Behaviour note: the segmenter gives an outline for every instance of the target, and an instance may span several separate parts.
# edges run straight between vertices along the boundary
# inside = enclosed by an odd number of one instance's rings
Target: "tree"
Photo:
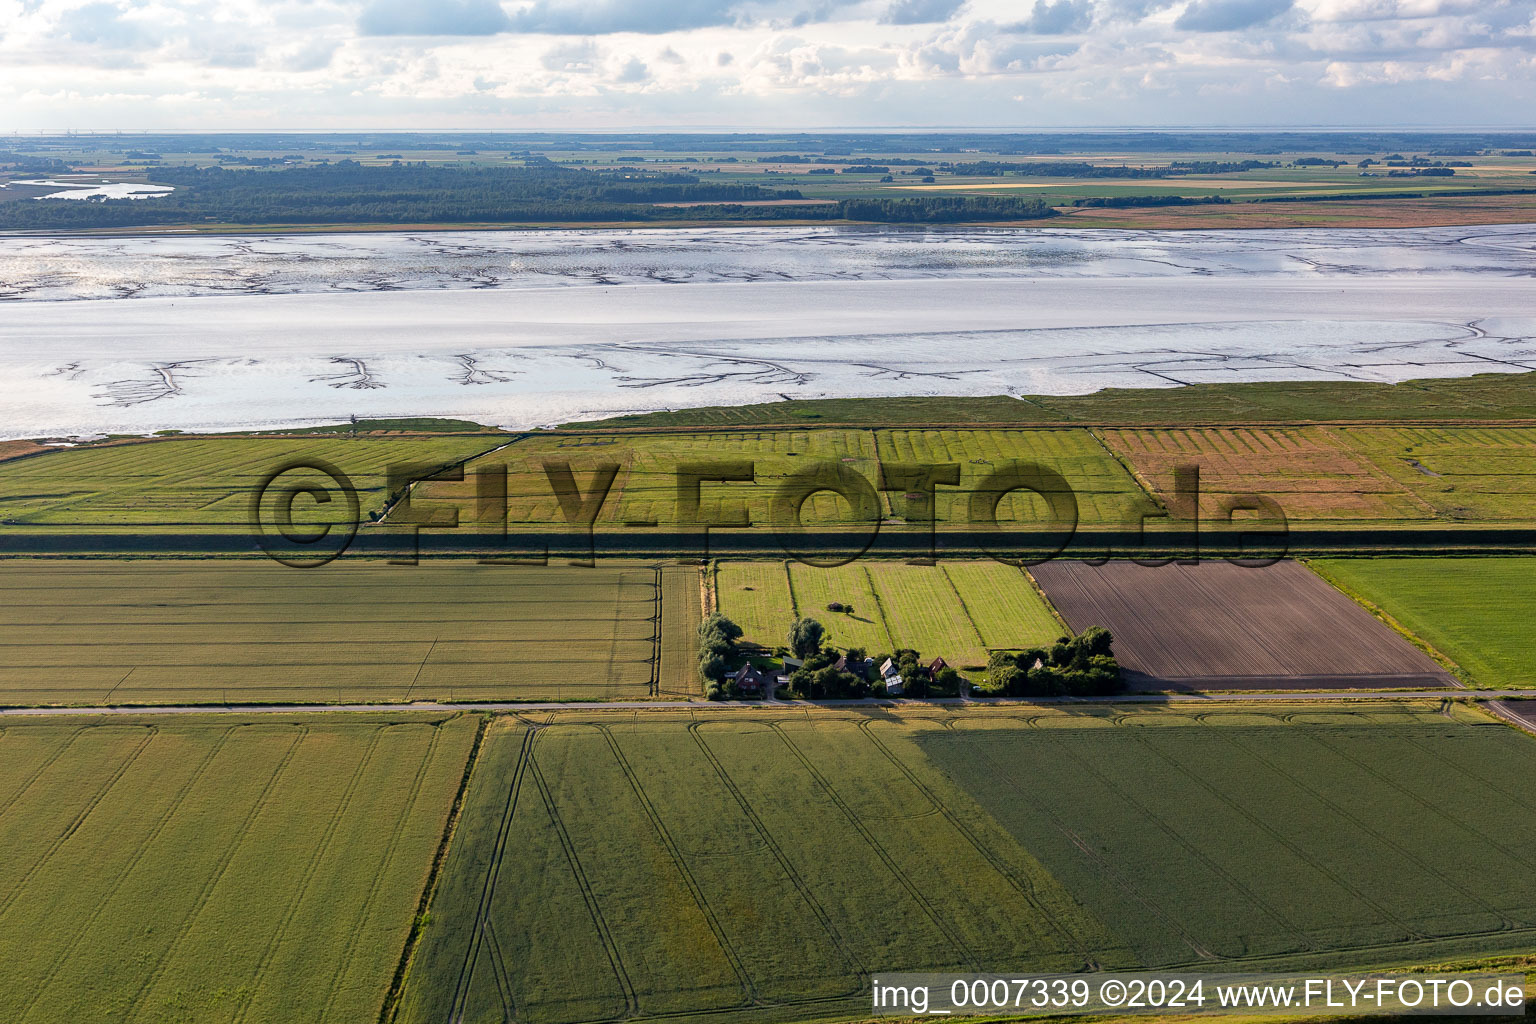
[[[795,657],[807,658],[820,651],[825,635],[825,629],[818,621],[808,618],[799,618],[794,621],[787,634],[788,646]]]
[[[717,631],[729,641],[733,643],[744,635],[742,628],[724,615],[717,611],[705,618],[701,623],[698,630],[701,637],[708,631]]]

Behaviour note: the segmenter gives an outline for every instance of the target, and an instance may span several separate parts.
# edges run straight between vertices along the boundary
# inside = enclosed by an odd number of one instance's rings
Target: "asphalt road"
[[[1536,689],[1481,691],[1460,689],[1412,691],[1370,691],[1194,694],[1188,693],[1148,694],[1077,698],[1043,698],[1032,701],[984,701],[953,698],[922,701],[869,698],[855,700],[718,702],[692,701],[411,703],[357,704],[284,704],[50,707],[0,708],[0,717],[76,716],[85,715],[282,714],[321,712],[478,711],[653,710],[657,709],[710,711],[880,707],[892,708],[937,706],[998,707],[1079,705],[1083,704],[1246,703],[1269,701],[1391,701],[1409,699],[1457,699],[1496,702],[1508,699],[1536,698]],[[1535,710],[1526,714],[1536,720]]]

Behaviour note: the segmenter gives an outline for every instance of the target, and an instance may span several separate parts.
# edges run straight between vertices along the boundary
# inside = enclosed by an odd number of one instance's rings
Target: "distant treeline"
[[[791,133],[612,133],[504,132],[428,133],[380,132],[336,133],[176,133],[20,135],[0,139],[0,147],[35,153],[49,149],[118,148],[174,154],[227,152],[310,153],[437,151],[520,152],[546,150],[644,153],[718,153],[861,156],[976,151],[1015,155],[1108,152],[1113,153],[1362,154],[1415,150],[1442,155],[1470,155],[1490,150],[1536,150],[1536,133],[1495,131],[1432,133],[1408,131],[1291,131],[1098,131],[1014,133],[973,132]]]
[[[1092,197],[1073,199],[1073,207],[1098,208],[1157,207],[1220,204],[1229,204],[1232,200],[1218,195],[1211,195],[1203,197],[1192,197],[1176,195],[1144,195],[1136,196]]]
[[[831,204],[798,204],[803,195],[794,189],[768,189],[755,185],[705,184],[689,174],[571,169],[540,161],[528,167],[498,168],[412,164],[373,166],[345,162],[269,171],[240,171],[217,168],[168,167],[155,171],[154,182],[175,186],[176,191],[153,199],[92,201],[55,199],[0,203],[0,230],[97,229],[174,224],[477,223],[548,222],[573,223],[727,219],[736,220],[852,220],[907,223],[931,223],[1047,217],[1054,211],[1039,199],[952,197],[852,200]],[[708,204],[666,208],[657,203]],[[751,206],[740,204],[765,201],[777,205]]]

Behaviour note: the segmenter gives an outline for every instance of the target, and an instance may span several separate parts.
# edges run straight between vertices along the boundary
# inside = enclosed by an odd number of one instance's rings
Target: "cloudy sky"
[[[1143,125],[1532,126],[1536,99],[1536,0],[780,0],[0,0],[0,131],[78,128],[810,128],[912,126],[1030,127]]]

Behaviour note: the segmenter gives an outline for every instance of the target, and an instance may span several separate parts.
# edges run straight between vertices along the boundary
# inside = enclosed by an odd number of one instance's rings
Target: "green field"
[[[301,717],[141,719],[5,720],[0,735],[0,824],[7,838],[0,852],[0,1018],[18,1024],[71,1024],[75,1022],[264,1022],[377,1020],[399,961],[476,734],[476,722],[464,717],[306,715]]]
[[[391,465],[416,463],[438,467],[466,459],[511,439],[486,435],[342,438],[302,435],[289,438],[245,437],[167,439],[54,450],[45,454],[0,462],[0,527],[41,527],[59,531],[84,528],[221,531],[249,529],[251,497],[267,476],[295,462],[325,461],[347,475],[357,490],[361,516],[381,509],[387,496],[386,471]],[[345,521],[347,506],[335,492],[329,507],[317,507],[306,498],[294,503],[295,521],[304,523]],[[299,472],[283,475],[282,484],[319,484],[334,492],[336,487],[317,473]]]
[[[1530,610],[1536,599],[1536,558],[1520,557],[1321,559],[1308,562],[1311,567],[1350,595],[1368,602],[1456,665],[1464,679],[1475,686],[1491,688],[1536,686],[1536,648],[1532,647]]]
[[[662,588],[656,567],[607,561],[597,567],[481,565],[472,562],[424,559],[415,566],[343,560],[318,569],[293,569],[264,560],[0,561],[0,601],[8,610],[0,629],[0,704],[102,704],[532,699],[644,698],[656,691]],[[666,618],[668,676],[675,691],[679,660],[694,665],[698,596],[683,586]]]
[[[861,559],[843,566],[823,568],[796,562],[721,561],[716,572],[716,599],[719,610],[743,627],[745,640],[770,649],[783,644],[790,624],[796,616],[815,618],[828,629],[830,645],[843,649],[862,646],[870,656],[903,647],[916,649],[928,657],[941,656],[955,667],[984,667],[989,649],[1018,649],[1051,642],[1064,630],[1021,569],[993,561],[945,561],[929,566]],[[828,611],[832,602],[853,606],[853,613]]]
[[[715,716],[564,714],[537,728],[505,719],[492,725],[403,990],[399,1022],[594,1021],[660,1014],[769,1021],[859,1015],[870,975],[897,970],[1032,971],[1190,966],[1236,969],[1363,966],[1529,950],[1536,939],[1536,801],[1520,783],[1536,753],[1531,738],[1474,712],[1402,704],[1340,711],[1301,704],[1273,710],[1234,706],[1185,716],[1158,709],[882,714],[740,712]]]

